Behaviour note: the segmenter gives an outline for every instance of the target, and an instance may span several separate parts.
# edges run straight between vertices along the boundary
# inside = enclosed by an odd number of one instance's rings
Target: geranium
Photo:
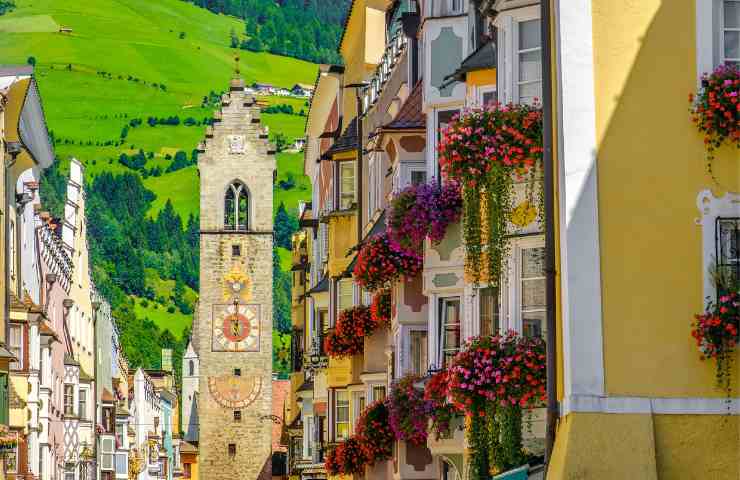
[[[409,375],[394,382],[386,399],[386,404],[388,408],[390,425],[394,432],[396,439],[401,440],[417,445],[423,445],[427,438],[427,427],[429,416],[430,405],[424,398],[423,392],[414,388],[414,383],[420,381],[420,377]]]
[[[704,142],[710,154],[724,143],[740,148],[740,71],[736,65],[726,64],[718,66],[711,74],[704,74],[701,79],[701,86],[696,96],[689,94],[689,100],[691,104],[691,117],[700,132],[704,134]]]
[[[546,399],[545,384],[546,380],[545,345],[542,339],[535,337],[523,337],[514,332],[508,332],[505,336],[478,337],[471,340],[455,358],[449,370],[449,389],[453,401],[459,408],[483,416],[486,402],[495,402],[503,406],[508,405],[531,406]]]
[[[418,253],[392,245],[386,233],[382,233],[370,238],[365,242],[358,253],[357,260],[353,273],[353,278],[359,285],[369,290],[374,291],[385,288],[401,277],[415,277],[420,273],[422,266],[422,258]]]
[[[716,304],[710,300],[704,313],[695,316],[692,333],[701,352],[701,359],[714,359],[717,364],[717,384],[722,388],[728,389],[730,385],[731,355],[740,339],[739,335],[740,327],[740,291],[731,291],[720,296]]]
[[[367,406],[357,421],[356,429],[356,433],[359,440],[368,465],[373,465],[378,462],[391,458],[392,454],[392,446],[394,439],[394,433],[389,424],[389,413],[384,401],[377,401]]]
[[[507,228],[512,209],[513,177],[534,176],[537,165],[541,163],[543,153],[542,126],[542,110],[537,106],[493,103],[484,109],[471,110],[454,119],[443,132],[438,148],[440,161],[444,175],[462,184],[464,215],[463,229],[466,254],[466,269],[477,284],[485,271],[491,281],[498,281],[507,249]]]
[[[370,334],[378,328],[378,323],[374,320],[369,307],[360,305],[343,310],[338,316],[335,327],[327,336],[324,342],[324,347],[330,357],[344,357],[362,353],[364,349],[364,337]]]
[[[328,474],[333,475],[345,475],[360,474],[364,473],[365,467],[367,461],[360,441],[357,437],[353,436],[328,451],[325,460],[325,467]]]
[[[391,296],[390,290],[386,289],[378,292],[373,296],[371,307],[371,315],[373,320],[377,326],[388,325],[390,322],[392,313]]]
[[[449,370],[448,379],[449,390],[453,403],[467,413],[471,421],[468,437],[473,457],[471,464],[472,479],[488,479],[492,464],[494,471],[503,471],[522,464],[526,458],[522,441],[522,408],[532,407],[546,399],[545,344],[540,338],[521,337],[513,331],[503,336],[473,338],[461,352],[456,355]]]
[[[416,250],[420,249],[425,238],[429,237],[433,242],[438,243],[443,239],[447,228],[450,224],[459,221],[462,211],[462,198],[459,184],[454,181],[446,182],[443,186],[433,179],[428,183],[409,186],[400,191],[391,202],[388,217],[388,233],[391,240],[402,248]]]
[[[424,399],[428,402],[430,410],[430,415],[432,422],[432,428],[435,433],[437,439],[450,433],[450,427],[451,421],[455,414],[460,411],[452,403],[449,396],[448,373],[445,369],[433,375],[427,382],[425,386]]]

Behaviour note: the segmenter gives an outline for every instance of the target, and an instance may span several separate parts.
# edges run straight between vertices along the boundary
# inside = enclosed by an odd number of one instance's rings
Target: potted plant
[[[393,282],[402,277],[415,277],[421,272],[422,264],[422,259],[420,254],[411,250],[406,250],[392,243],[385,232],[369,238],[362,246],[357,256],[357,262],[353,271],[353,278],[359,285],[371,291],[375,291],[389,287]]]

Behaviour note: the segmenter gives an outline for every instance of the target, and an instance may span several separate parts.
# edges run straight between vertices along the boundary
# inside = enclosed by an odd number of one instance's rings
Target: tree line
[[[343,21],[351,0],[260,0],[184,0],[216,13],[232,15],[245,19],[245,31],[246,39],[242,39],[238,32],[233,32],[231,36],[231,47],[260,52],[267,51],[275,54],[289,56],[317,63],[341,63],[341,58],[336,51],[343,27]]]

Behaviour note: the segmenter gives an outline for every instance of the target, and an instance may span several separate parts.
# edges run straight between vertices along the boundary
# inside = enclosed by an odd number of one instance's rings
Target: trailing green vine
[[[452,122],[443,132],[438,150],[443,171],[447,178],[459,181],[463,190],[464,216],[463,224],[466,253],[466,270],[477,285],[484,276],[491,282],[496,282],[501,275],[503,262],[507,252],[507,230],[513,206],[513,180],[531,174],[541,162],[543,153],[542,140],[542,113],[538,105],[492,104],[485,109],[466,111]]]

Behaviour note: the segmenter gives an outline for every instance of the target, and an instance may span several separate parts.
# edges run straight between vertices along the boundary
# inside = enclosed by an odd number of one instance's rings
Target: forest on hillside
[[[216,13],[236,16],[245,20],[245,32],[232,32],[230,42],[231,48],[240,48],[258,52],[267,51],[275,54],[293,57],[317,63],[341,63],[341,58],[337,52],[338,43],[342,32],[344,19],[350,4],[350,0],[184,0]]]

